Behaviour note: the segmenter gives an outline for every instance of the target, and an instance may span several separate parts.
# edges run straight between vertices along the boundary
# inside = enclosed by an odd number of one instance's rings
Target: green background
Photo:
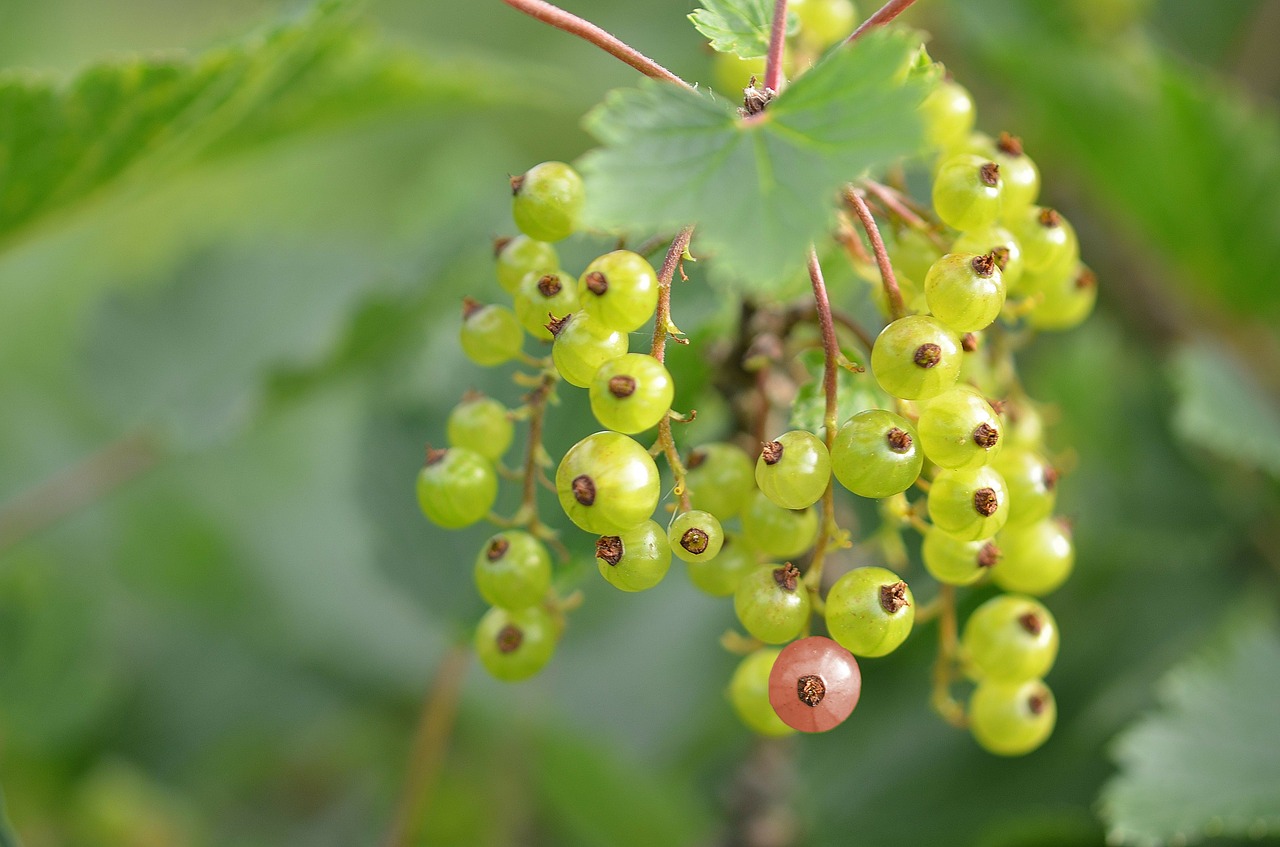
[[[439,666],[483,611],[469,572],[485,528],[443,533],[421,519],[411,493],[424,441],[442,442],[446,414],[468,386],[517,402],[507,375],[466,364],[455,343],[460,297],[497,298],[488,242],[510,228],[506,177],[546,158],[573,160],[591,146],[578,121],[608,89],[634,82],[630,68],[493,0],[387,0],[307,18],[303,6],[247,0],[21,0],[0,5],[0,68],[0,123],[0,157],[26,149],[25,165],[0,172],[0,779],[13,827],[26,845],[354,845],[382,843],[400,794],[422,697]],[[1102,285],[1099,312],[1079,331],[1041,339],[1021,361],[1030,393],[1059,407],[1049,442],[1069,467],[1060,504],[1076,525],[1077,573],[1049,602],[1064,632],[1061,656],[1049,679],[1060,705],[1055,737],[1026,759],[996,760],[928,710],[932,626],[889,658],[864,662],[864,698],[852,720],[826,736],[759,745],[738,725],[722,693],[735,660],[716,643],[733,618],[729,605],[696,594],[677,570],[655,591],[623,596],[585,569],[565,574],[587,593],[551,666],[533,682],[508,687],[469,667],[441,775],[430,792],[420,843],[435,845],[1083,845],[1209,837],[1215,844],[1280,835],[1280,647],[1275,615],[1280,564],[1280,337],[1280,132],[1277,121],[1279,3],[1263,2],[923,0],[907,19],[933,34],[929,50],[976,94],[980,129],[1019,133],[1045,174],[1045,196],[1074,222]],[[571,6],[692,80],[710,79],[711,58],[686,18],[691,0],[584,0]],[[675,295],[676,322],[693,335],[717,309],[697,272]],[[578,396],[551,411],[548,441],[554,455],[593,427]],[[673,349],[673,367],[692,391],[702,381],[698,350]],[[563,251],[580,264],[600,245],[582,240]]]

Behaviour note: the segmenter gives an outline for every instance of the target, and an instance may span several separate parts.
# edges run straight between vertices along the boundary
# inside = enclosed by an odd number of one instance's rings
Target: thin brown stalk
[[[600,48],[649,77],[663,81],[675,83],[691,89],[691,85],[655,61],[598,26],[543,0],[502,0],[508,5],[536,19],[583,39]]]
[[[873,215],[861,195],[851,187],[847,187],[843,195],[848,206],[857,216],[871,243],[880,272],[892,319],[896,320],[905,314],[905,306],[888,253]]]
[[[809,253],[808,266],[823,343],[824,355],[823,383],[825,402],[825,441],[828,451],[832,447],[837,425],[837,371],[840,352],[825,282],[816,252],[811,245]],[[816,601],[819,595],[825,557],[836,531],[834,492],[833,482],[829,480],[822,499],[822,519],[818,543],[805,578],[806,585]]]
[[[787,0],[775,0],[767,58],[764,85],[766,89],[771,89],[776,92],[781,91],[783,76],[782,64],[785,47]]]
[[[891,0],[864,21],[846,40],[846,44],[851,43],[872,28],[889,23],[913,4],[916,0]]]
[[[659,293],[651,351],[651,355],[660,362],[665,361],[665,350],[671,324],[671,311],[670,300],[672,280],[693,234],[693,227],[689,226],[680,231],[670,245],[658,275]],[[672,434],[670,417],[664,416],[659,425],[658,444],[672,471],[682,510],[687,511],[692,508],[685,480],[686,470],[681,460]]]

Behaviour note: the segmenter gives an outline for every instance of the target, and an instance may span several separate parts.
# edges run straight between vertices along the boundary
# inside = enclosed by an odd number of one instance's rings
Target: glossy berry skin
[[[1056,267],[1069,267],[1078,259],[1079,251],[1077,237],[1071,224],[1056,210],[1038,206],[1030,206],[1015,213],[1006,219],[1006,225],[1018,239],[1023,249],[1024,265],[1028,274],[1048,272]]]
[[[460,344],[465,355],[479,366],[489,367],[499,365],[516,358],[522,353],[523,335],[520,323],[512,311],[503,306],[475,304],[474,308],[467,305],[460,331]]]
[[[1051,734],[1056,720],[1056,704],[1050,689],[1040,680],[1017,682],[985,680],[978,684],[970,699],[968,712],[971,732],[976,741],[986,750],[997,755],[1012,756],[1024,755],[1041,746]]]
[[[557,470],[556,487],[561,506],[576,526],[590,533],[608,535],[631,529],[649,520],[658,502],[660,487],[657,467],[647,450],[627,436],[614,432],[599,432],[582,439],[565,454]]]
[[[962,637],[962,645],[976,673],[982,678],[1016,682],[1043,678],[1052,667],[1058,651],[1059,635],[1057,624],[1048,609],[1032,598],[1020,595],[1004,594],[992,598],[975,609],[966,622]]]
[[[621,590],[629,592],[643,591],[656,586],[664,578],[671,564],[671,551],[666,534],[660,525],[653,521],[649,520],[632,529],[598,539],[596,549],[596,562],[601,575],[610,583]]]
[[[679,514],[672,523],[667,534],[670,551],[682,560],[689,563],[710,561],[716,558],[721,551],[725,538],[720,522],[715,516],[705,511],[692,510]]]
[[[748,541],[764,554],[782,559],[793,558],[800,555],[812,547],[817,538],[819,524],[817,512],[812,508],[801,510],[790,510],[777,506],[758,489],[751,493],[742,517],[743,530]]]
[[[542,274],[555,271],[560,267],[558,253],[553,245],[533,239],[522,234],[503,241],[496,253],[496,272],[498,280],[503,289],[514,295],[525,276],[531,273]]]
[[[709,512],[724,520],[737,516],[745,506],[754,486],[754,472],[750,457],[741,449],[729,443],[708,443],[695,448],[685,459],[687,488],[694,508]]]
[[[1055,506],[1058,474],[1042,456],[1026,448],[1014,446],[1001,452],[992,462],[992,466],[1000,473],[1006,484],[1010,506],[1006,529],[1038,522],[1050,516]]]
[[[1097,298],[1097,280],[1092,271],[1082,265],[1077,265],[1073,272],[1062,275],[1043,285],[1038,292],[1042,298],[1027,318],[1032,327],[1042,330],[1057,331],[1072,329],[1081,323],[1092,313]]]
[[[1014,293],[1023,275],[1024,267],[1021,244],[1013,233],[1004,226],[994,225],[984,228],[965,232],[960,234],[951,246],[950,252],[956,253],[991,254],[994,250],[1007,295]]]
[[[909,420],[891,412],[873,409],[861,412],[851,417],[839,430],[833,442],[831,456],[832,468],[836,478],[845,488],[860,496],[876,499],[892,496],[908,489],[919,477],[923,462],[923,455],[915,427]]]
[[[728,694],[731,703],[740,720],[751,730],[766,737],[781,737],[793,734],[795,730],[785,724],[773,709],[769,697],[769,682],[771,670],[777,657],[781,651],[776,648],[762,648],[748,655],[739,663],[730,680]]]
[[[754,475],[759,489],[775,504],[787,509],[801,509],[813,505],[823,496],[831,478],[831,463],[826,444],[810,431],[796,430],[785,433],[766,445],[755,466]]]
[[[808,623],[810,614],[810,598],[797,570],[792,565],[766,565],[756,568],[741,579],[734,595],[734,608],[739,621],[749,634],[763,642],[774,644],[784,643],[797,637]]]
[[[495,462],[507,451],[513,439],[514,426],[504,405],[495,399],[482,395],[468,395],[451,411],[447,421],[447,439],[451,446],[468,448]]]
[[[939,166],[935,174],[932,195],[934,209],[940,219],[949,226],[961,231],[983,228],[995,224],[1000,214],[1003,183],[996,163],[978,156],[960,154],[946,159]]]
[[[622,332],[631,332],[645,324],[653,316],[657,303],[659,291],[657,275],[647,259],[633,252],[620,250],[600,256],[589,264],[579,280],[579,299],[583,309],[601,325]]]
[[[829,638],[814,636],[792,642],[785,647],[774,662],[769,679],[769,700],[775,712],[788,725],[802,732],[825,732],[844,722],[858,704],[861,688],[861,674],[856,660],[851,653]]]
[[[527,532],[511,530],[493,535],[477,555],[474,567],[474,578],[480,594],[488,604],[508,609],[522,609],[543,602],[551,583],[552,569],[549,555],[543,543]]]
[[[1004,184],[1002,200],[1002,214],[1008,216],[1033,205],[1038,197],[1041,180],[1039,170],[1034,161],[1023,151],[1020,140],[1003,132],[994,146],[993,159],[999,166]]]
[[[951,253],[940,258],[928,271],[924,283],[926,301],[933,316],[952,330],[959,333],[980,331],[992,323],[1000,313],[1005,301],[1005,288],[1002,274],[993,256],[968,253]]]
[[[541,273],[532,273],[526,276],[519,285],[514,301],[515,312],[520,323],[532,337],[545,341],[551,341],[553,336],[547,325],[554,315],[557,319],[578,310],[577,280],[560,271]]]
[[[986,464],[1000,452],[1003,438],[1003,423],[989,403],[975,390],[967,386],[960,386],[930,400],[920,411],[918,429],[924,453],[933,463],[943,468],[971,468]]]
[[[857,24],[857,9],[850,0],[792,0],[790,7],[799,20],[800,28],[799,37],[814,48],[820,50],[828,47],[848,36]]]
[[[973,584],[997,567],[1001,554],[998,546],[990,538],[973,541],[964,541],[957,539],[938,529],[932,529],[925,533],[922,549],[922,559],[929,574],[941,583],[960,586]]]
[[[757,553],[742,536],[731,532],[725,534],[720,551],[713,559],[689,561],[687,571],[690,580],[697,589],[711,596],[722,597],[733,595],[743,575],[755,570],[757,563]]]
[[[629,353],[603,363],[593,378],[589,390],[591,408],[598,421],[608,429],[625,433],[638,433],[657,425],[669,411],[674,395],[674,383],[665,366],[651,355],[639,353]]]
[[[557,626],[546,610],[538,605],[518,610],[492,608],[483,616],[476,630],[474,645],[478,658],[489,673],[497,679],[509,682],[524,680],[538,673],[552,658],[559,635]]]
[[[588,388],[601,365],[628,352],[627,334],[602,326],[583,311],[573,313],[565,323],[560,326],[552,346],[552,361],[559,375],[569,384],[581,388]]]
[[[454,447],[443,451],[428,451],[428,462],[418,474],[416,488],[419,505],[424,515],[434,523],[447,529],[456,529],[468,526],[482,519],[488,514],[497,497],[498,481],[492,464],[480,454],[466,448]]]
[[[512,180],[513,200],[512,212],[515,223],[529,237],[546,242],[554,242],[566,238],[577,229],[585,199],[585,189],[581,178],[575,170],[565,163],[552,161],[539,164]]]
[[[872,347],[871,366],[879,386],[891,395],[903,399],[929,399],[952,387],[957,380],[962,360],[959,336],[933,317],[913,315],[892,322],[883,329]]]
[[[997,585],[1006,590],[1037,596],[1044,596],[1053,592],[1066,581],[1074,567],[1075,555],[1074,546],[1069,529],[1060,521],[1050,518],[1027,525],[1006,528],[996,540],[1004,555],[993,576]]]
[[[926,138],[930,146],[937,149],[947,150],[962,144],[973,128],[976,118],[976,111],[973,99],[964,87],[950,80],[941,80],[919,106],[924,119]]]
[[[1008,515],[1008,497],[1004,482],[998,473],[990,467],[985,466],[972,469],[944,470],[931,483],[927,501],[929,516],[936,528],[962,540],[976,540],[993,537],[1004,526]]]
[[[849,571],[836,581],[828,593],[825,609],[828,631],[839,644],[857,656],[874,657],[886,655],[896,649],[909,635],[913,625],[915,612],[914,599],[908,585],[890,570],[877,567],[864,567]]]

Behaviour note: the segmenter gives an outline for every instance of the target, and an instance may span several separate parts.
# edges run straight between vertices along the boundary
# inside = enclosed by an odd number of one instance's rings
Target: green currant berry
[[[601,536],[596,542],[596,561],[601,575],[614,586],[624,591],[632,592],[646,590],[655,586],[663,579],[671,564],[671,551],[666,535],[656,522],[650,520],[616,535]]]
[[[439,526],[449,529],[456,529],[468,526],[482,519],[488,514],[496,499],[498,487],[497,476],[491,463],[480,454],[466,448],[454,447],[446,450],[428,450],[426,464],[418,474],[416,487],[419,504],[424,515]]]
[[[962,231],[987,227],[995,223],[1000,214],[1003,183],[998,164],[972,155],[963,154],[950,157],[941,163],[935,175],[932,196],[934,208],[939,218],[949,226]]]
[[[548,663],[553,655],[558,637],[557,626],[546,610],[538,606],[515,610],[492,608],[482,618],[477,628],[474,645],[481,663],[492,676],[503,681],[512,682],[526,679],[534,675]]]
[[[547,325],[549,321],[569,314],[578,309],[577,283],[572,277],[560,271],[528,274],[518,288],[514,302],[516,315],[523,327],[535,338],[546,341],[552,340],[553,335]]]
[[[992,255],[1001,274],[1007,294],[1014,292],[1023,275],[1024,267],[1021,244],[1010,230],[1002,226],[990,226],[985,228],[961,233],[952,244],[950,253],[959,253],[988,254]]]
[[[939,321],[928,316],[907,316],[891,323],[884,328],[876,340],[872,350],[871,365],[878,384],[891,395],[904,399],[928,399],[952,387],[958,376],[962,359],[960,338]]]
[[[711,596],[722,597],[732,595],[744,575],[754,570],[758,561],[756,552],[743,537],[734,533],[725,533],[719,553],[712,559],[689,560],[687,570],[690,580],[697,589]]]
[[[526,532],[510,530],[492,536],[477,556],[474,569],[475,581],[480,594],[491,605],[507,609],[522,609],[543,602],[551,583],[551,561],[546,549],[538,539]]]
[[[1041,300],[1029,314],[1028,321],[1035,329],[1057,331],[1071,329],[1083,322],[1091,313],[1095,305],[1097,293],[1097,280],[1093,272],[1080,264],[1074,273],[1067,274],[1041,289]]]
[[[791,9],[795,12],[800,24],[799,37],[815,49],[822,50],[847,37],[853,30],[857,22],[857,9],[850,0],[791,0]]]
[[[1056,719],[1056,705],[1051,690],[1040,680],[1013,682],[998,680],[984,680],[978,684],[970,699],[969,710],[970,729],[976,741],[989,752],[1004,756],[1024,755],[1042,745],[1052,732]]]
[[[1034,204],[1038,196],[1040,185],[1040,173],[1034,161],[1025,154],[1020,139],[1006,132],[1002,132],[995,144],[993,159],[999,166],[1004,184],[1004,190],[1002,198],[1002,215],[1011,215]]]
[[[737,516],[743,510],[754,484],[754,473],[750,458],[743,450],[729,443],[709,443],[691,450],[686,460],[686,484],[693,507],[713,514],[724,520]]]
[[[795,730],[788,726],[778,717],[769,701],[769,677],[775,660],[781,651],[775,648],[762,648],[741,659],[731,678],[728,691],[730,701],[741,722],[756,733],[769,737],[781,737],[794,734]]]
[[[925,532],[922,548],[922,558],[927,571],[941,583],[960,586],[972,584],[990,572],[999,561],[1001,553],[997,545],[991,540],[981,539],[974,541],[959,540],[936,528]]]
[[[773,644],[784,643],[798,637],[808,623],[810,612],[810,598],[797,570],[792,564],[760,566],[742,578],[734,594],[734,606],[738,619],[749,634],[761,641]]]
[[[1014,212],[1006,220],[1006,225],[1018,239],[1023,249],[1024,263],[1027,275],[1045,273],[1057,268],[1070,268],[1079,257],[1078,238],[1069,222],[1054,209],[1037,206],[1030,206]],[[1025,279],[1022,289],[1029,294],[1031,287]]]
[[[860,496],[877,499],[893,496],[908,489],[919,477],[923,460],[915,427],[905,418],[887,411],[872,409],[855,414],[840,428],[832,445],[831,462],[836,479],[847,489]]]
[[[552,161],[539,164],[511,180],[513,196],[513,217],[517,226],[528,236],[546,242],[554,242],[566,238],[577,229],[585,199],[585,192],[582,179],[574,169],[565,163]]]
[[[1027,525],[1006,528],[996,539],[1004,555],[1000,565],[993,574],[996,584],[1006,590],[1037,596],[1045,596],[1060,587],[1070,575],[1074,565],[1074,546],[1069,528],[1058,520],[1046,519]]]
[[[1004,525],[1008,514],[1008,499],[1004,481],[996,471],[989,467],[941,471],[931,484],[927,500],[929,515],[935,526],[961,540],[977,540],[994,536]]]
[[[812,547],[818,535],[818,513],[811,508],[800,510],[791,510],[778,506],[760,491],[754,490],[741,517],[744,533],[751,544],[766,555],[782,558],[792,558],[800,555]]]
[[[495,463],[507,451],[513,439],[514,426],[504,405],[496,400],[481,394],[469,392],[450,413],[447,423],[447,438],[451,446],[469,448]]]
[[[922,103],[920,107],[924,119],[926,138],[930,146],[937,149],[946,150],[961,144],[972,130],[976,117],[974,102],[968,91],[962,86],[950,80],[940,81]]]
[[[932,267],[925,278],[925,297],[932,315],[956,332],[974,332],[984,329],[995,320],[1004,304],[1005,290],[1002,276],[993,254],[960,254],[943,255]]]
[[[992,465],[1006,482],[1010,507],[1006,528],[1029,525],[1049,517],[1053,511],[1056,500],[1057,471],[1037,453],[1022,447],[1012,447],[1005,450],[993,460]]]
[[[495,241],[495,253],[498,281],[505,290],[514,295],[525,276],[531,273],[542,274],[556,271],[559,266],[559,259],[557,251],[552,245],[532,239],[525,235],[519,235],[512,238],[503,238]]]
[[[638,433],[657,425],[668,414],[674,395],[674,382],[663,364],[649,354],[629,353],[603,363],[593,378],[589,388],[591,408],[597,419],[605,428],[624,433]]]
[[[632,439],[616,432],[599,432],[582,439],[565,454],[557,470],[556,486],[561,506],[576,526],[590,533],[612,534],[634,528],[649,519],[657,505],[660,491],[658,470],[648,451]]]
[[[822,498],[831,478],[831,464],[828,450],[824,442],[812,433],[804,430],[796,430],[785,433],[775,440],[765,444],[754,470],[755,480],[761,491],[776,504],[787,509],[801,509],[812,505]]]
[[[1014,682],[1043,678],[1052,667],[1058,653],[1059,635],[1056,622],[1047,608],[1030,597],[1006,594],[994,597],[982,604],[971,614],[964,627],[961,643],[980,678],[1004,680]]]
[[[1002,421],[986,400],[975,390],[967,386],[960,386],[930,400],[920,411],[918,429],[924,453],[934,464],[944,468],[960,468],[975,467],[986,464],[999,452],[1003,426]]]
[[[554,336],[552,351],[553,363],[561,378],[570,384],[580,388],[588,388],[601,365],[628,352],[628,340],[625,333],[609,329],[598,323],[584,312],[579,311],[563,319],[550,322],[548,328]]]
[[[465,355],[477,364],[486,367],[498,365],[519,357],[522,350],[523,336],[519,320],[511,310],[499,305],[484,305],[470,298],[465,298],[463,306],[463,320],[460,332],[460,344]]]
[[[720,522],[715,516],[705,511],[691,510],[682,513],[675,518],[668,531],[669,548],[679,558],[686,562],[705,562],[715,559],[721,551],[725,538]]]
[[[579,298],[583,309],[601,325],[622,332],[634,331],[648,321],[655,311],[659,292],[657,275],[652,266],[644,257],[630,251],[618,250],[599,257],[589,264],[579,281]]]
[[[855,655],[869,657],[883,656],[898,648],[910,633],[914,620],[914,600],[908,585],[892,572],[878,566],[853,569],[839,578],[829,591],[825,607],[826,623],[832,638]]]

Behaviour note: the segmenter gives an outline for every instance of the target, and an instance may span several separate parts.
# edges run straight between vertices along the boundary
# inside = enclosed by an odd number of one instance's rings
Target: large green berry
[[[425,516],[438,525],[450,529],[462,528],[483,519],[489,512],[496,499],[498,487],[497,476],[491,463],[477,452],[463,447],[453,447],[446,450],[428,450],[426,464],[418,474],[416,487],[419,504]]]
[[[840,428],[833,442],[831,454],[832,469],[838,481],[852,492],[864,497],[879,499],[902,493],[919,478],[923,460],[915,427],[905,418],[887,411],[872,409],[855,414]]]
[[[629,530],[623,531],[616,535],[606,535],[599,538],[596,545],[596,561],[601,575],[618,589],[630,592],[646,590],[658,584],[668,571],[671,561],[671,551],[666,534],[656,522],[649,520]]]
[[[511,682],[529,678],[542,669],[552,658],[559,635],[557,625],[545,609],[539,605],[517,610],[492,608],[482,618],[477,628],[474,641],[476,652],[482,664],[491,675],[500,680]]]
[[[769,699],[769,678],[774,662],[781,651],[776,648],[762,648],[743,658],[732,675],[728,690],[729,699],[740,720],[750,729],[759,734],[770,737],[780,737],[794,734],[795,730],[784,723],[773,709]]]
[[[749,634],[766,643],[784,643],[798,637],[808,623],[810,612],[810,598],[797,569],[791,564],[759,567],[741,579],[734,595],[734,606],[737,617]]]
[[[941,471],[931,484],[927,499],[929,516],[937,528],[962,540],[976,540],[993,537],[1004,525],[1008,514],[1008,499],[1004,481],[996,471],[987,466],[983,467]]]
[[[1002,214],[1007,216],[1035,204],[1040,188],[1040,173],[1034,161],[1025,153],[1020,139],[1003,131],[996,142],[993,159],[999,165],[1004,185],[1002,200]]]
[[[1006,528],[996,539],[1004,555],[1000,567],[995,570],[993,577],[998,586],[1007,590],[1038,596],[1048,595],[1062,585],[1071,573],[1075,561],[1074,546],[1069,528],[1063,522],[1049,518],[1029,524]]]
[[[1017,681],[1043,678],[1051,668],[1057,655],[1059,643],[1058,626],[1049,610],[1032,598],[1019,595],[998,595],[982,604],[971,614],[964,627],[961,643],[976,673],[983,678]]]
[[[1005,288],[1002,275],[993,254],[952,253],[942,257],[930,268],[924,282],[926,300],[932,315],[956,332],[975,332],[983,329],[992,323],[999,314],[1005,302]]]
[[[968,91],[962,86],[950,80],[944,80],[939,82],[922,103],[920,107],[924,120],[927,141],[931,147],[946,150],[961,144],[972,130],[976,117],[974,102]]]
[[[453,447],[466,447],[495,462],[503,456],[513,440],[514,428],[506,407],[495,399],[476,393],[468,393],[450,413],[447,423],[447,439]]]
[[[817,50],[824,49],[850,35],[857,22],[857,9],[850,0],[791,0],[790,8],[794,11],[799,20],[800,28],[799,37]]]
[[[949,226],[962,231],[981,228],[994,224],[1000,215],[1003,183],[998,164],[978,156],[960,154],[946,159],[939,166],[935,175],[932,194],[933,206],[939,218]]]
[[[628,352],[628,340],[626,334],[601,325],[583,311],[579,311],[562,320],[552,322],[548,325],[555,337],[552,348],[552,361],[561,378],[570,384],[580,388],[587,388],[602,364]]]
[[[547,324],[555,318],[564,317],[578,309],[577,281],[561,271],[542,273],[531,273],[521,281],[514,300],[515,312],[522,326],[534,337],[547,342],[554,337]]]
[[[892,322],[883,329],[873,345],[871,364],[877,382],[889,394],[904,399],[928,399],[954,386],[959,373],[963,355],[958,336],[935,318],[913,315]]]
[[[545,546],[537,538],[524,531],[508,530],[492,536],[477,556],[474,568],[475,581],[480,594],[491,605],[509,609],[525,608],[540,603],[545,597],[551,581],[551,562]]]
[[[690,510],[682,513],[675,518],[668,531],[669,548],[679,558],[686,562],[705,562],[717,558],[725,539],[720,522],[714,515],[701,510]]]
[[[1006,529],[1037,522],[1051,515],[1055,506],[1058,474],[1051,464],[1034,452],[1024,447],[1012,447],[1003,451],[993,460],[992,465],[1001,475],[1005,481],[1009,496],[1010,508]]]
[[[519,357],[522,351],[523,335],[519,320],[511,310],[499,305],[484,305],[470,298],[465,298],[463,306],[463,320],[460,332],[460,344],[465,355],[477,364],[486,367],[498,365]]]
[[[496,272],[501,286],[510,293],[514,294],[525,276],[531,273],[542,274],[556,271],[559,266],[559,256],[554,246],[522,235],[500,239],[495,244]]]
[[[647,322],[654,312],[658,301],[659,289],[657,274],[645,258],[633,252],[619,249],[599,257],[590,263],[579,280],[579,299],[584,310],[602,325],[623,332],[634,331]]]
[[[778,506],[760,491],[755,489],[751,494],[742,516],[743,531],[751,544],[767,555],[783,559],[799,556],[813,546],[817,538],[819,526],[818,514],[812,507],[800,510],[791,510]]]
[[[561,460],[556,476],[556,487],[561,506],[572,521],[583,530],[598,534],[613,534],[634,528],[649,519],[657,505],[660,489],[657,467],[647,450],[626,435],[607,431],[587,436],[572,447]]]
[[[555,242],[567,237],[577,229],[585,199],[585,192],[582,179],[574,169],[565,163],[552,161],[539,164],[511,180],[513,195],[513,217],[517,226],[528,236],[546,242]]]
[[[958,539],[934,527],[925,533],[922,548],[922,558],[927,571],[938,581],[947,584],[960,586],[972,584],[988,574],[998,563],[1002,553],[993,541],[986,539],[971,541]]]
[[[617,432],[638,433],[657,425],[668,414],[674,395],[674,383],[665,366],[651,355],[639,353],[629,353],[610,360],[600,366],[588,387],[592,412],[602,425]]]
[[[985,464],[1000,451],[1003,423],[989,403],[975,390],[967,386],[959,386],[928,401],[920,411],[918,430],[925,455],[938,466],[945,468],[976,467]]]
[[[837,580],[828,593],[825,609],[827,627],[833,639],[855,655],[873,657],[886,655],[896,649],[911,632],[915,614],[914,599],[908,585],[892,572],[880,567],[862,567],[850,571]]]
[[[1077,265],[1074,271],[1060,276],[1040,288],[1039,293],[1041,299],[1028,316],[1028,322],[1037,329],[1055,331],[1071,329],[1083,322],[1092,312],[1097,298],[1097,280],[1093,272],[1083,265]]]
[[[765,444],[755,467],[755,480],[761,491],[776,504],[786,509],[803,509],[816,503],[827,489],[831,476],[831,464],[828,450],[824,442],[812,433],[804,430],[796,430],[785,433],[775,440]]]
[[[976,741],[985,749],[998,755],[1013,756],[1026,754],[1042,745],[1052,732],[1056,719],[1056,704],[1050,689],[1040,680],[1017,682],[998,680],[984,680],[978,684],[970,699],[968,712],[971,731]]]
[[[750,458],[741,448],[727,443],[708,443],[693,449],[686,459],[686,484],[693,507],[711,513],[724,520],[737,516],[742,510],[754,487],[754,473]]]
[[[1028,275],[1044,273],[1056,268],[1070,268],[1079,257],[1078,241],[1074,230],[1066,218],[1052,208],[1030,206],[1011,213],[1005,220],[1006,225],[1018,239],[1023,249],[1024,264]],[[1023,289],[1030,292],[1030,286],[1024,281]]]

